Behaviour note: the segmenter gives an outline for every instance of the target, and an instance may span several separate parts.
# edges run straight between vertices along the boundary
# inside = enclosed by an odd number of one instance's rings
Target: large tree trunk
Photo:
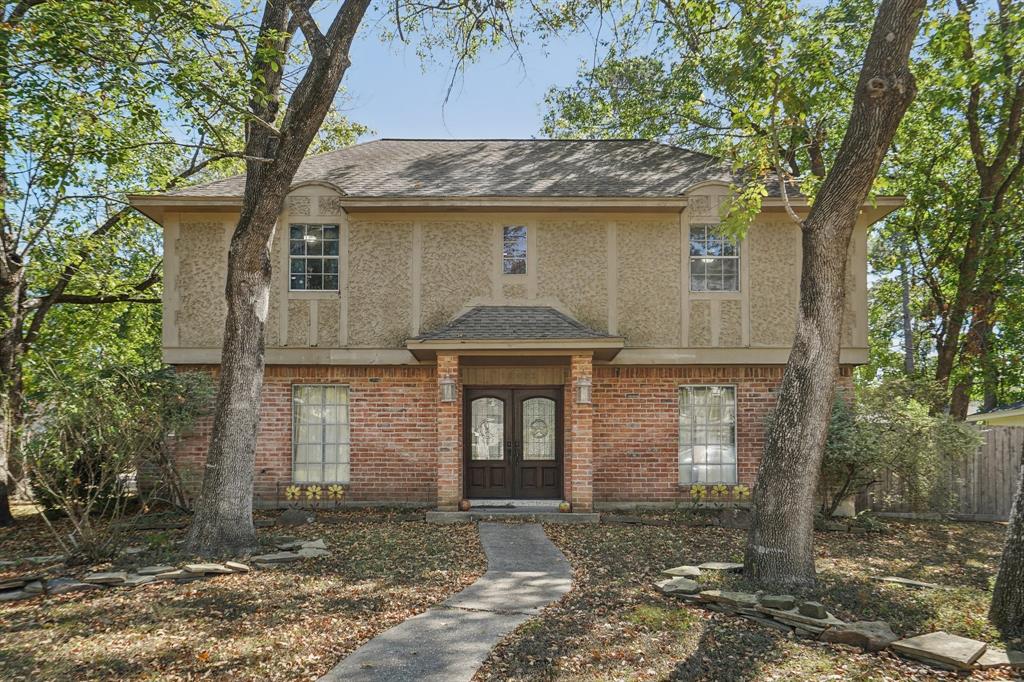
[[[280,60],[288,48],[289,7],[285,0],[267,0],[258,40],[275,49],[263,51],[253,66],[255,96],[250,104],[255,118],[247,127],[247,172],[242,211],[230,244],[226,290],[227,310],[219,386],[213,416],[213,427],[201,492],[186,540],[187,549],[201,555],[217,555],[241,551],[255,546],[252,505],[256,445],[264,368],[264,336],[272,273],[270,249],[277,221],[296,171],[331,106],[349,62],[348,51],[369,0],[346,0],[325,36],[320,34],[308,12],[296,18],[311,49],[311,61],[303,78],[294,91],[279,133],[270,130],[277,118],[280,80],[284,67]],[[302,11],[302,2],[292,6]]]
[[[924,5],[923,0],[883,0],[878,12],[858,82],[847,130],[832,170],[825,179],[807,219],[803,223],[801,290],[796,333],[776,407],[768,426],[765,449],[753,498],[754,512],[745,555],[745,574],[758,584],[771,588],[804,587],[814,585],[813,523],[815,495],[838,374],[847,251],[855,223],[897,127],[917,90],[907,64]]]
[[[1006,637],[1015,637],[1024,636],[1024,463],[1018,473],[1017,491],[1008,528],[1006,541],[993,593],[990,611],[990,619]]]

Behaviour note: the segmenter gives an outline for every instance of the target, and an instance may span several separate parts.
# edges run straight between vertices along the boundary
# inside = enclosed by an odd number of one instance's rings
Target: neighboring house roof
[[[727,164],[712,156],[653,141],[641,140],[470,140],[380,139],[305,158],[293,179],[293,186],[313,182],[327,183],[350,197],[616,197],[650,198],[679,196],[698,183],[712,181],[729,183],[734,179]],[[166,197],[230,198],[243,196],[244,174],[167,192]]]
[[[574,348],[590,350],[600,359],[610,359],[624,346],[624,338],[595,330],[550,306],[499,306],[475,306],[440,328],[423,333],[407,341],[407,348],[422,359],[441,349],[472,349],[485,350],[493,347],[502,350],[541,350],[555,348]]]
[[[1024,415],[1024,401],[1017,402],[1004,405],[999,405],[992,408],[979,410],[976,412],[967,416],[967,421],[983,421],[987,419],[1002,417],[1009,417],[1013,416]]]

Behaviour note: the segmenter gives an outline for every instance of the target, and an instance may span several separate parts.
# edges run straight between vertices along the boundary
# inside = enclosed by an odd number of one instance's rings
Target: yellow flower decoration
[[[322,495],[322,490],[318,485],[314,485],[306,488],[305,493],[307,499],[312,500],[319,500]]]
[[[690,497],[694,499],[699,500],[705,497],[707,493],[706,487],[702,484],[695,484],[690,487]]]
[[[344,497],[345,492],[344,488],[340,485],[336,484],[331,484],[327,489],[327,494],[329,498],[335,500],[339,500]]]
[[[286,488],[285,492],[285,496],[287,500],[294,500],[298,499],[301,493],[301,489],[299,486],[291,485]]]
[[[728,492],[728,487],[723,484],[716,484],[711,490],[712,496],[717,497],[723,497],[727,496]]]
[[[750,497],[750,489],[745,485],[740,484],[733,487],[733,495],[738,499],[745,499]]]

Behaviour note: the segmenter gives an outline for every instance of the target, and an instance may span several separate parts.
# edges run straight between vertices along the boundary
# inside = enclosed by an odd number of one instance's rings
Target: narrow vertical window
[[[736,434],[736,388],[732,386],[688,386],[679,388],[679,480],[681,484],[704,483],[716,483],[735,484],[737,479]]]
[[[503,233],[503,275],[523,274],[527,273],[527,228],[523,226],[505,226]]]
[[[293,385],[293,469],[292,480],[296,483],[348,483],[350,474],[349,405],[347,387],[332,385]]]
[[[690,252],[690,290],[694,292],[713,291],[739,291],[739,248],[736,240],[721,233],[717,225],[709,224],[695,224],[690,226],[689,248]]]
[[[293,224],[289,228],[289,288],[294,291],[337,291],[339,287],[339,225]]]

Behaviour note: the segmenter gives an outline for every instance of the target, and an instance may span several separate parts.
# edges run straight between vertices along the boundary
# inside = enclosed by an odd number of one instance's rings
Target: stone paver
[[[479,523],[480,538],[488,560],[488,570],[480,579],[445,602],[386,631],[358,649],[322,678],[320,682],[457,682],[470,680],[496,644],[507,634],[551,603],[558,600],[571,589],[571,568],[561,552],[552,544],[538,524],[513,525],[497,523]]]
[[[947,633],[942,630],[894,642],[891,646],[894,650],[906,656],[934,664],[938,663],[964,670],[968,669],[983,655],[987,648],[986,643]]]

